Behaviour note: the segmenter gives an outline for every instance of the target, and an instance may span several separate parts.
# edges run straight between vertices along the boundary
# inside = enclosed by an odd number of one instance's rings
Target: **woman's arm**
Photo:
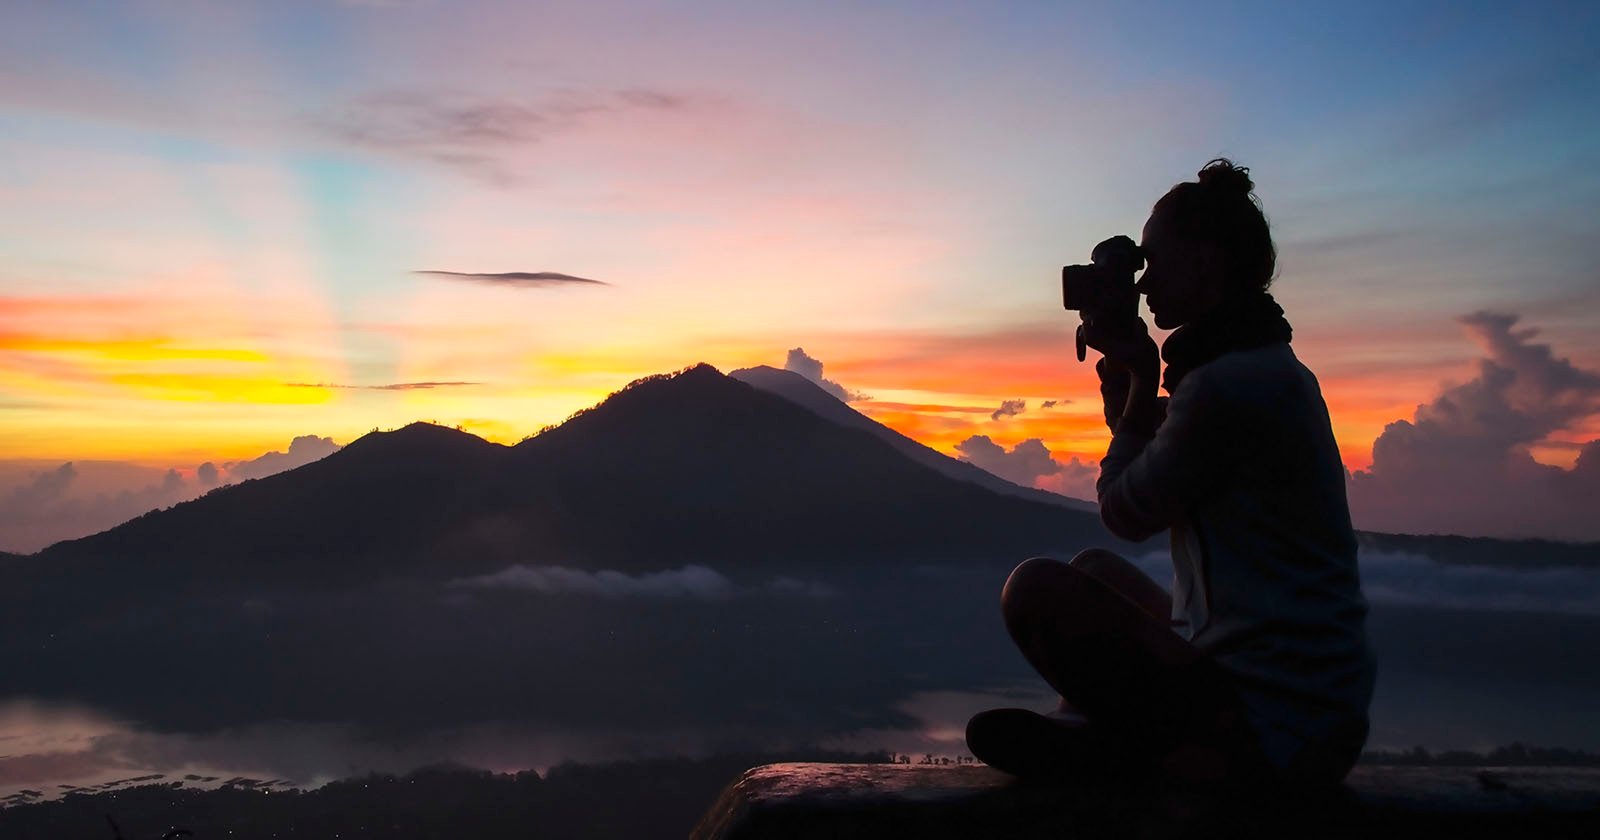
[[[1163,419],[1153,382],[1132,375],[1127,403],[1102,463],[1097,488],[1102,521],[1116,536],[1139,542],[1167,528],[1216,484],[1226,466],[1227,448],[1220,396],[1197,371],[1186,377],[1167,403]]]
[[[1168,402],[1157,397],[1160,355],[1142,321],[1117,330],[1087,329],[1088,344],[1105,354],[1097,364],[1107,421],[1113,433],[1097,485],[1102,521],[1115,535],[1139,542],[1169,527],[1191,501],[1203,494],[1222,468],[1224,427],[1216,423],[1218,395],[1203,385],[1204,377],[1191,374]]]

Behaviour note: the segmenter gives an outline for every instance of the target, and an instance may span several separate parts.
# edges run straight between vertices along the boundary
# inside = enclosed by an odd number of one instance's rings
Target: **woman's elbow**
[[[1107,530],[1120,539],[1135,543],[1142,543],[1163,529],[1149,527],[1131,517],[1120,515],[1115,505],[1107,504],[1107,499],[1102,495],[1099,508],[1101,522]]]

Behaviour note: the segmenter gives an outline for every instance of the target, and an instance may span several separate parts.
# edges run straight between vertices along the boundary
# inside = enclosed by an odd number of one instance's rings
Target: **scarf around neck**
[[[1229,299],[1171,333],[1161,346],[1161,357],[1167,364],[1161,386],[1170,394],[1188,373],[1227,352],[1251,349],[1291,341],[1292,329],[1281,308],[1267,291],[1252,292]]]

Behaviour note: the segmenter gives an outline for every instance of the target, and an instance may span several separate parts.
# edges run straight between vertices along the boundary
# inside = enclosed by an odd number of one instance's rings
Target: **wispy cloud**
[[[479,385],[483,383],[467,381],[425,381],[423,382],[411,382],[369,385],[330,383],[285,383],[287,387],[362,390],[391,391],[425,390],[430,389]]]
[[[493,99],[459,100],[447,95],[416,91],[395,91],[363,97],[322,118],[318,124],[329,133],[355,144],[386,148],[475,147],[530,143],[572,126],[588,115],[633,110],[676,110],[692,107],[696,100],[688,95],[644,88],[633,88],[611,91],[561,91],[537,100]]]
[[[551,287],[565,285],[611,285],[602,281],[555,272],[506,272],[496,273],[462,272],[435,270],[420,270],[412,273],[420,275],[493,285],[533,288]]]
[[[516,151],[602,120],[622,118],[631,113],[687,111],[699,107],[701,98],[687,94],[644,88],[608,90],[561,90],[536,98],[487,98],[411,90],[383,92],[351,100],[335,111],[316,115],[310,122],[314,129],[338,142],[386,153],[414,157],[504,184],[516,180],[509,164]]]

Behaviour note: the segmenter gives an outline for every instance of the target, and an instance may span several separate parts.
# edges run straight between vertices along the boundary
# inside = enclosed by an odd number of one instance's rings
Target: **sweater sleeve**
[[[1115,432],[1129,395],[1131,376],[1124,370],[1108,370],[1104,357],[1096,363],[1096,371],[1099,376],[1104,415],[1108,429]],[[1158,426],[1165,416],[1168,397],[1158,397],[1156,403],[1156,414],[1150,419]]]
[[[1222,395],[1194,372],[1187,376],[1167,403],[1165,416],[1151,434],[1148,424],[1119,422],[1102,463],[1097,492],[1102,521],[1113,534],[1138,543],[1168,528],[1214,485],[1226,468],[1227,449],[1225,445]]]

